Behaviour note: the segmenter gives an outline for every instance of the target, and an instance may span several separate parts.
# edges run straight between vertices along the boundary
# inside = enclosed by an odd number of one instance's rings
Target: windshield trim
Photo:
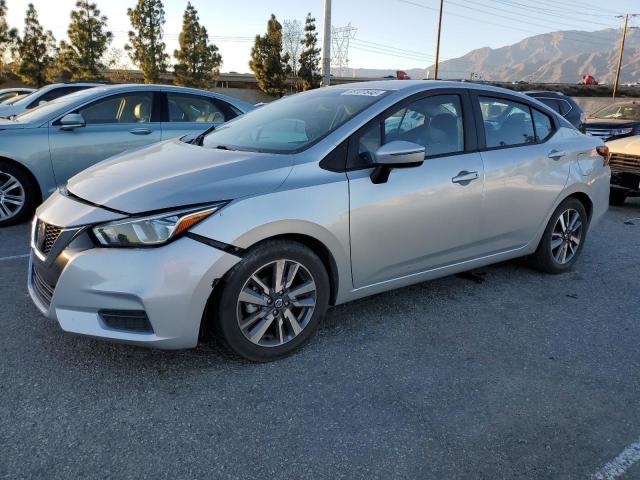
[[[301,153],[311,148],[342,127],[376,105],[382,100],[397,90],[380,88],[375,90],[382,90],[385,92],[377,97],[380,97],[374,102],[366,106],[350,117],[336,125],[332,128],[312,141],[297,149],[281,149],[253,148],[242,146],[238,146],[228,142],[223,143],[225,146],[236,151],[250,152],[272,154],[293,155]],[[231,126],[235,120],[249,114],[255,110],[252,110],[228,122],[217,128],[204,137],[203,144],[208,136]],[[353,87],[348,88],[342,87],[331,87],[337,90],[345,90],[343,91],[358,89]],[[202,145],[203,148],[214,149],[220,144],[214,143],[210,146],[206,146]],[[366,91],[366,88],[361,89]]]

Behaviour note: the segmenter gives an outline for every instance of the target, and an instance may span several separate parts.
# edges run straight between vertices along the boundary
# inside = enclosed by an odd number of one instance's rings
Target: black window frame
[[[152,93],[152,104],[151,121],[146,123],[160,123],[160,112],[158,96],[160,92],[155,90],[150,91],[148,90],[133,90],[131,91],[123,91],[116,93],[112,93],[78,106],[71,110],[66,112],[58,117],[56,120],[52,122],[52,126],[57,126],[61,125],[61,119],[68,114],[77,113],[82,109],[90,107],[96,104],[114,97],[125,95],[140,93]],[[111,123],[87,124],[87,126],[104,125],[136,125],[136,122],[130,122],[128,123]]]
[[[185,96],[190,96],[199,98],[203,98],[213,103],[216,107],[222,111],[225,116],[225,123],[243,114],[238,108],[224,101],[209,95],[203,95],[191,92],[184,92],[168,90],[163,91],[159,92],[161,107],[160,121],[164,123],[175,124],[188,124],[199,123],[204,124],[213,123],[215,122],[193,122],[185,121],[179,122],[170,120],[168,98],[169,94],[173,94]]]
[[[478,147],[478,151],[489,151],[530,146],[543,144],[549,141],[555,134],[558,130],[560,126],[558,116],[561,114],[554,111],[555,115],[550,115],[531,102],[526,98],[524,98],[499,92],[495,92],[488,90],[474,90],[470,91],[474,113],[476,126]],[[492,98],[499,100],[503,100],[521,104],[529,108],[532,121],[535,141],[527,143],[490,147],[486,147],[486,136],[483,118],[480,106],[480,101],[479,97]],[[554,133],[550,135],[542,142],[537,141],[537,134],[533,120],[533,109],[548,116],[551,120]],[[551,107],[547,107],[551,110]]]
[[[430,97],[448,95],[455,95],[459,97],[462,112],[464,147],[462,151],[451,152],[434,155],[429,155],[426,151],[425,161],[456,155],[461,155],[478,151],[478,139],[475,133],[475,118],[468,89],[448,88],[436,88],[414,94],[399,101],[386,109],[361,127],[348,138],[348,150],[346,163],[344,171],[354,171],[375,168],[375,165],[368,165],[360,164],[358,160],[359,154],[359,142],[361,137],[377,124],[379,125],[381,138],[384,139],[384,119],[396,112],[416,102]]]

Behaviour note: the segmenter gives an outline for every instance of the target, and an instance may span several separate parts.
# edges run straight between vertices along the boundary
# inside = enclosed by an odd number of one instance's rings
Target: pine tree
[[[282,27],[273,13],[268,21],[266,34],[262,36],[256,35],[254,46],[251,53],[251,59],[249,65],[255,75],[261,90],[270,95],[282,96],[286,91],[287,85],[286,83],[287,75],[291,70],[288,64],[289,58],[288,54],[283,55],[282,34]]]
[[[219,73],[218,69],[222,63],[222,58],[218,51],[218,47],[214,44],[209,44],[207,29],[200,24],[197,11],[189,2],[183,16],[183,26],[179,38],[180,49],[174,51],[174,56],[178,62],[174,67],[175,75],[175,84],[200,88],[210,88],[214,78]]]
[[[318,35],[316,31],[315,20],[309,12],[306,18],[304,31],[305,35],[302,41],[304,48],[303,52],[300,54],[298,76],[303,80],[303,89],[306,90],[317,88],[320,86],[320,81],[321,77],[318,73],[320,62],[320,55],[321,51],[317,44],[317,39]]]
[[[29,4],[27,9],[23,36],[17,39],[17,44],[16,49],[19,60],[17,71],[18,75],[27,83],[40,87],[46,83],[50,79],[55,53],[55,40],[50,30],[45,32],[39,21],[37,13],[33,4]]]
[[[60,59],[61,67],[71,72],[73,79],[82,80],[100,79],[105,68],[102,59],[112,39],[112,33],[106,30],[107,22],[107,17],[101,14],[95,3],[91,3],[87,0],[77,0],[76,9],[71,12],[71,22],[68,29],[69,43],[63,41],[60,45]]]
[[[132,26],[135,31],[129,31],[129,43],[125,47],[131,59],[143,71],[145,83],[157,83],[160,79],[160,74],[166,71],[169,56],[165,53],[166,44],[162,41],[163,35],[163,26],[165,22],[163,5],[161,0],[138,0],[136,7],[127,11]]]
[[[5,55],[9,49],[13,46],[17,38],[17,30],[9,28],[6,18],[7,9],[5,0],[0,0],[0,73],[1,75],[4,65]]]

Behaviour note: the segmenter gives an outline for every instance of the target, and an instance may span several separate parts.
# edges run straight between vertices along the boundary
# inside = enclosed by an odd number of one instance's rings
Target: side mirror
[[[61,130],[70,131],[76,128],[84,127],[86,124],[84,119],[81,114],[72,113],[64,116],[60,119]]]
[[[385,183],[388,179],[391,168],[401,168],[412,167],[421,165],[424,161],[426,150],[424,146],[412,142],[402,141],[393,141],[381,146],[376,152],[375,157],[376,167],[370,176],[373,183]]]

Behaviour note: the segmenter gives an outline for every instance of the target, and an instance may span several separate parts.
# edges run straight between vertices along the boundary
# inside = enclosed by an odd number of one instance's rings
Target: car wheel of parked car
[[[18,223],[23,220],[32,213],[35,207],[36,190],[32,182],[25,173],[11,164],[0,162],[0,227],[7,226]]]
[[[273,240],[259,245],[253,249],[238,263],[224,280],[216,317],[217,330],[229,347],[239,355],[250,360],[262,362],[278,359],[291,353],[307,341],[316,329],[327,308],[330,288],[327,271],[319,257],[307,247],[296,242],[284,240]]]
[[[573,266],[580,254],[585,241],[588,225],[588,216],[582,203],[577,198],[568,198],[561,203],[552,215],[537,249],[531,258],[533,266],[541,271],[555,274],[565,272]]]
[[[611,189],[610,192],[609,203],[614,206],[620,206],[624,204],[626,200],[627,196],[624,191],[617,189]]]

